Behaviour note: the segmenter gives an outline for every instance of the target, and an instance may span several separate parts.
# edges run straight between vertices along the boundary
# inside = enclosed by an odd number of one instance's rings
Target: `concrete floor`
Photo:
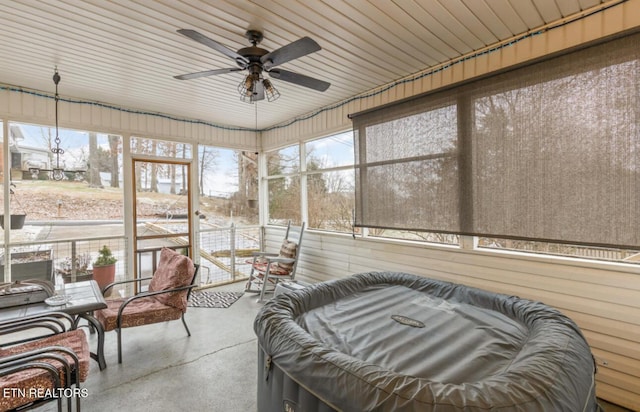
[[[256,390],[257,348],[257,339],[253,331],[253,321],[261,306],[255,294],[246,293],[228,309],[202,308],[189,308],[185,317],[193,336],[188,337],[181,322],[175,321],[123,330],[123,364],[117,364],[117,345],[115,332],[107,332],[105,346],[107,369],[100,371],[95,361],[91,361],[90,374],[83,387],[87,389],[88,395],[82,402],[82,410],[86,412],[115,411],[119,412],[140,411],[174,411],[179,410],[221,412],[251,412],[257,410]],[[605,402],[600,402],[605,412],[625,412],[630,410]],[[244,283],[227,285],[213,289],[238,292],[244,289]],[[56,403],[49,403],[34,410],[43,412],[56,411]],[[90,348],[94,349],[96,345],[96,335],[89,335]]]
[[[125,329],[122,336],[123,348],[123,364],[117,364],[117,341],[115,332],[106,332],[105,353],[107,368],[101,372],[95,361],[91,361],[90,375],[84,385],[89,395],[81,401],[82,410],[87,412],[100,411],[174,411],[178,410],[223,412],[256,411],[256,397],[257,339],[253,331],[253,320],[262,305],[258,303],[256,295],[247,293],[227,309],[207,308],[189,308],[185,316],[192,334],[189,338],[180,320],[145,326]],[[245,284],[233,284],[214,289],[241,292]],[[54,402],[38,407],[35,411],[55,411],[57,406]],[[89,337],[90,348],[95,351],[96,341],[95,333]]]

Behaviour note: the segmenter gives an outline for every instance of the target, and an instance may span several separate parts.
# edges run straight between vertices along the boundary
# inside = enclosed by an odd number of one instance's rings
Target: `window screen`
[[[597,245],[640,246],[640,34],[629,36],[453,88],[352,116],[356,141],[356,226],[423,230],[428,231]]]

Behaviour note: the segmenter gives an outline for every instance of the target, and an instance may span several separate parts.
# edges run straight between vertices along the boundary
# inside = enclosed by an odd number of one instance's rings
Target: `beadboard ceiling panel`
[[[264,31],[264,39],[259,46],[271,51],[307,35],[320,44],[322,50],[284,64],[280,68],[311,76],[332,83],[327,91],[322,92],[272,79],[281,96],[276,102],[259,101],[257,127],[265,128],[324,107],[433,66],[606,2],[598,0],[209,0],[5,0],[0,3],[0,84],[15,86],[52,93],[55,89],[52,78],[56,66],[61,76],[60,96],[92,100],[137,110],[202,120],[232,127],[255,128],[255,106],[240,101],[237,87],[247,72],[237,72],[189,80],[175,80],[174,75],[236,66],[234,61],[218,52],[177,33],[177,29],[193,29],[235,51],[250,44],[243,35],[249,29]]]

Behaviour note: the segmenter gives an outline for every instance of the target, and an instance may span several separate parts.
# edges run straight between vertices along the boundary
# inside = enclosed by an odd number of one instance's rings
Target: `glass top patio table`
[[[75,317],[75,325],[76,327],[80,319],[86,319],[96,330],[98,334],[98,344],[97,353],[91,353],[91,357],[97,361],[101,370],[106,369],[106,363],[104,357],[104,330],[102,326],[92,314],[93,311],[106,308],[107,304],[97,284],[94,280],[85,281],[70,283],[64,285],[64,290],[58,289],[55,292],[68,296],[70,300],[66,304],[60,305],[50,305],[44,302],[26,304],[0,309],[0,319],[12,319],[40,313],[51,312],[63,312]]]

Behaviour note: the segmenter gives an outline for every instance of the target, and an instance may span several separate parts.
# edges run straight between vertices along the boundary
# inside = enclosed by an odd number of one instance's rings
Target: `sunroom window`
[[[307,194],[309,228],[340,232],[353,232],[354,184],[354,171],[353,136],[352,131],[345,132],[305,143]]]

